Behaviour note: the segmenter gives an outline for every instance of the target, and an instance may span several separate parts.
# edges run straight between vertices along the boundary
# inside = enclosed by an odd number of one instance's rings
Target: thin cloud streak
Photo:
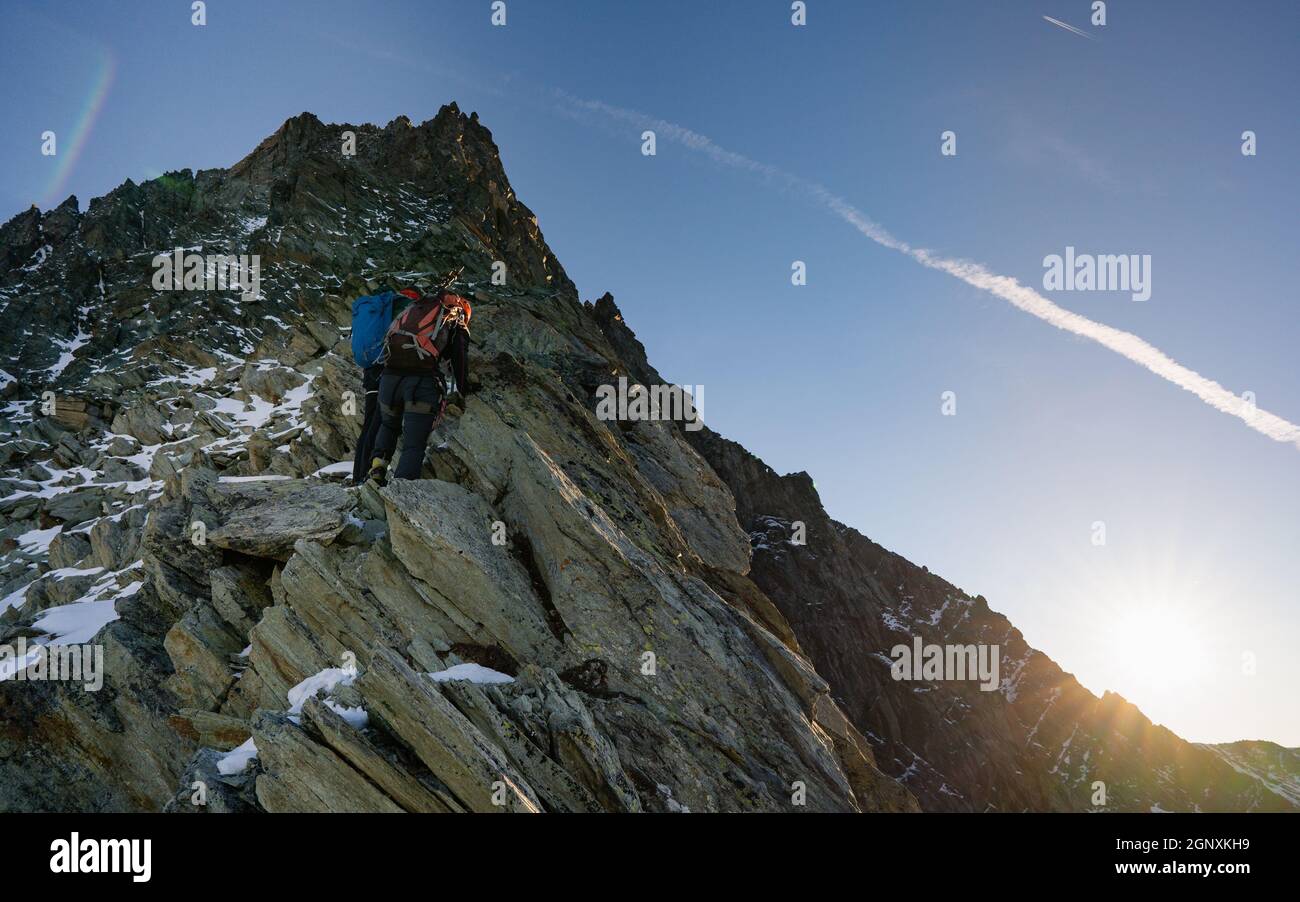
[[[1044,15],[1042,18],[1046,21],[1054,25],[1090,40],[1094,40],[1094,36],[1073,26],[1052,17]]]
[[[977,262],[944,257],[898,239],[843,198],[820,185],[722,147],[703,134],[655,117],[596,101],[578,98],[561,91],[552,91],[552,95],[567,115],[595,114],[648,129],[707,157],[720,165],[778,181],[827,208],[872,241],[998,297],[1053,326],[1098,343],[1200,398],[1215,409],[1242,420],[1247,426],[1276,441],[1287,442],[1300,449],[1300,426],[1252,405],[1214,381],[1182,365],[1137,335],[1100,323],[1066,309],[1009,276],[995,274]]]

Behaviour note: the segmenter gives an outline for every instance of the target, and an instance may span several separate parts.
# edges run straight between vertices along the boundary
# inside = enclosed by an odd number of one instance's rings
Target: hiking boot
[[[387,482],[387,461],[380,458],[375,458],[367,476],[367,482],[370,482],[381,488],[385,486]]]

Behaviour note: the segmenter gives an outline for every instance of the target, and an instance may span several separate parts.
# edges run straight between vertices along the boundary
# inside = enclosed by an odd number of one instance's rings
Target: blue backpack
[[[354,359],[361,368],[365,369],[379,362],[385,347],[385,337],[393,318],[393,304],[396,293],[390,290],[380,294],[359,297],[352,303],[352,321],[351,344]]]

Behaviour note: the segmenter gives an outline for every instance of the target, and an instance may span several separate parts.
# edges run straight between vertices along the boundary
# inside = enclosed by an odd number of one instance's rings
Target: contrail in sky
[[[1045,15],[1041,18],[1054,25],[1090,40],[1095,39],[1092,35],[1086,32],[1064,22],[1049,16]]]
[[[821,185],[727,149],[706,136],[676,124],[635,111],[554,91],[559,111],[572,116],[595,114],[654,132],[703,155],[721,165],[780,182],[824,206],[875,243],[905,255],[931,269],[935,269],[992,294],[1055,327],[1097,342],[1196,396],[1219,411],[1241,419],[1249,427],[1274,440],[1300,446],[1300,427],[1247,401],[1217,383],[1180,364],[1138,336],[1089,319],[1064,308],[1011,277],[993,273],[979,263],[941,256],[897,239],[848,201]]]

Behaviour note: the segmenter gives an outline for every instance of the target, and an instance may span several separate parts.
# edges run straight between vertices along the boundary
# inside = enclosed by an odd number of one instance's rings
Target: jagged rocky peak
[[[402,115],[381,129],[371,125],[326,125],[309,112],[290,119],[229,172],[255,189],[272,189],[272,199],[293,198],[305,166],[313,171],[311,191],[320,186],[326,193],[315,195],[325,203],[341,201],[353,186],[349,176],[360,169],[364,179],[381,185],[406,184],[429,196],[448,198],[494,247],[520,257],[529,268],[540,267],[536,274],[544,285],[555,278],[557,287],[571,287],[542,242],[533,214],[515,199],[490,132],[478,122],[477,115],[465,116],[453,102],[441,108],[437,115],[415,127]]]

